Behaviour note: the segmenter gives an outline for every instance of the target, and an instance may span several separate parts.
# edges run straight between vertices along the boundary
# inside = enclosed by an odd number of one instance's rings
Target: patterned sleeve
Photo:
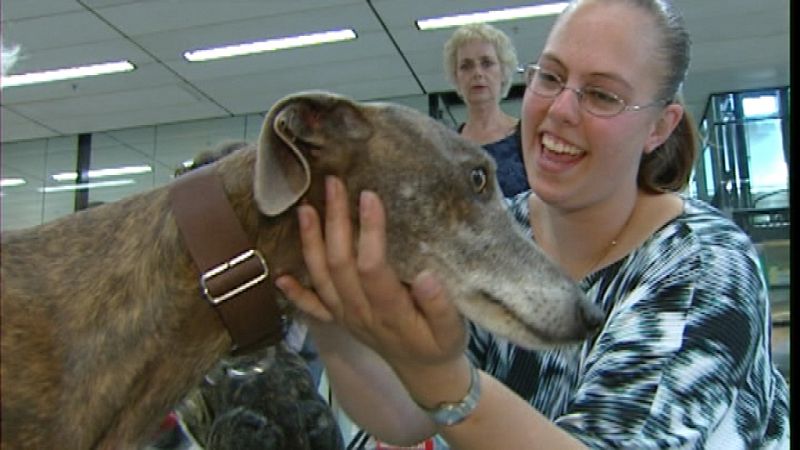
[[[606,325],[590,349],[586,350],[580,383],[567,412],[555,421],[592,448],[705,448],[718,446],[721,436],[726,440],[726,449],[758,448],[766,430],[752,428],[768,422],[769,406],[764,400],[771,375],[762,360],[769,351],[768,332],[768,305],[764,283],[755,253],[747,237],[734,229],[720,230],[704,235],[684,224],[666,238],[651,243],[622,265],[609,283],[594,285],[591,292],[611,307]]]

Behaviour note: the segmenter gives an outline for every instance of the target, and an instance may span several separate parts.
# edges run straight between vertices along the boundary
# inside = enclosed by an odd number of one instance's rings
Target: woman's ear
[[[678,103],[671,103],[662,110],[659,117],[655,123],[650,135],[645,144],[644,153],[648,154],[665,142],[676,127],[680,121],[684,113],[684,109],[682,105]]]

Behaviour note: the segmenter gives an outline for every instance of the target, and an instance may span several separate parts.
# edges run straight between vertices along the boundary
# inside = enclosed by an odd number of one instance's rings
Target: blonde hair
[[[517,69],[518,61],[515,48],[510,38],[501,30],[491,25],[482,23],[464,25],[456,29],[452,35],[444,45],[443,58],[444,71],[449,83],[457,89],[456,77],[458,61],[458,50],[466,43],[472,41],[479,41],[489,43],[493,46],[498,57],[503,77],[501,84],[501,94],[503,99],[507,96],[512,84],[512,79]]]

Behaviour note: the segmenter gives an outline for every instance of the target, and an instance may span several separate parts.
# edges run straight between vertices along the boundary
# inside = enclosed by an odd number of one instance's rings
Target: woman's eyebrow
[[[566,66],[555,56],[550,54],[544,53],[537,59],[537,62],[541,62],[545,61],[554,63],[562,67],[562,68]]]
[[[632,90],[632,85],[624,78],[618,74],[611,72],[591,72],[585,78],[603,78],[622,85],[626,89]],[[555,64],[559,66],[559,68],[568,69],[566,65],[555,55],[547,53],[543,53],[539,58],[539,62],[546,62]]]

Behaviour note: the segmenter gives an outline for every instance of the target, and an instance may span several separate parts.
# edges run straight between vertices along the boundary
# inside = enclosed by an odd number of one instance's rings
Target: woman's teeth
[[[566,144],[560,141],[556,141],[552,136],[548,135],[543,135],[542,139],[542,143],[548,150],[558,154],[579,155],[583,153],[581,150],[576,147]]]

